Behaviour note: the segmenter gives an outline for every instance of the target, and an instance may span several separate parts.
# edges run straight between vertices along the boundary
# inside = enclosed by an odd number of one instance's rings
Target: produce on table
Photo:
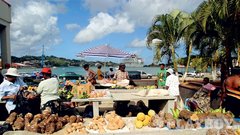
[[[225,127],[227,126],[224,127],[219,130],[215,128],[211,129],[208,130],[206,134],[207,135],[239,135],[237,131],[237,130],[232,129],[231,127]]]
[[[236,135],[240,135],[240,128],[239,128],[235,130]]]
[[[78,98],[83,99],[89,98],[89,96],[86,92],[82,92],[84,93],[80,94]]]
[[[35,86],[28,86],[27,90],[30,91],[36,91],[37,89],[37,87]]]
[[[17,114],[18,113],[14,112],[13,113],[12,112],[6,120],[6,123],[12,125],[14,122],[17,116]]]
[[[106,113],[104,117],[100,116],[96,117],[93,118],[91,123],[86,127],[88,130],[92,130],[97,131],[100,133],[105,133],[106,131],[106,129],[111,130],[116,130],[124,128],[125,124],[124,120],[119,116],[114,112],[116,111],[111,111],[111,112]]]
[[[121,117],[114,112],[116,111],[110,111],[112,112],[108,112],[105,116],[105,118],[108,124],[107,125],[107,129],[112,130],[122,129],[125,125],[125,123]]]
[[[15,130],[22,130],[24,127],[24,118],[22,116],[18,116],[14,123],[12,127],[14,131]]]
[[[171,109],[174,119],[178,119],[179,118],[180,110],[178,109],[172,109],[171,107]]]
[[[142,128],[143,126],[147,126],[151,124],[152,122],[151,121],[153,120],[153,116],[154,118],[156,114],[154,110],[149,110],[148,113],[148,115],[145,115],[145,114],[141,112],[137,114],[137,117],[135,121],[135,127],[138,128]]]
[[[70,90],[67,90],[63,88],[59,90],[58,93],[60,98],[64,100],[69,101],[72,99],[73,95]]]
[[[18,114],[14,112],[10,114],[8,118],[6,119],[6,123],[12,125],[12,129],[15,130],[26,130],[32,132],[41,133],[45,133],[50,134],[54,132],[62,129],[64,125],[65,125],[68,123],[83,122],[83,120],[81,117],[73,116],[68,117],[70,116],[59,117],[59,116],[55,114],[51,114],[51,111],[50,111],[46,109],[46,110],[43,111],[42,114],[37,114],[33,116],[31,113],[27,113],[24,117],[20,115],[16,115]]]
[[[95,90],[97,91],[92,91],[89,96],[89,98],[95,98],[102,97],[106,96],[106,91],[104,90]]]
[[[149,109],[148,114],[150,117],[155,116],[155,114],[156,114],[154,110],[150,110]]]
[[[80,123],[71,123],[69,127],[67,128],[66,129],[66,133],[69,134],[73,132],[77,132],[81,134],[85,134],[89,133],[87,132],[85,127],[82,122],[78,122]]]
[[[209,129],[206,134],[207,135],[218,135],[218,130],[215,128],[211,129]]]
[[[145,114],[141,112],[137,114],[137,120],[142,121],[145,119]]]
[[[179,114],[179,118],[185,119],[186,120],[190,119],[190,118],[192,115],[194,113],[187,110],[181,110]]]

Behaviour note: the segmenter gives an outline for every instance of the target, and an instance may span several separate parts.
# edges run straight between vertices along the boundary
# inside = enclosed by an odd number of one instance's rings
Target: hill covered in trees
[[[105,63],[102,61],[87,61],[85,60],[69,59],[61,57],[51,56],[45,56],[44,59],[44,64],[51,67],[54,66],[59,67],[76,66],[83,66],[85,64],[89,64],[91,66],[95,66],[96,63],[99,63],[103,65]],[[27,55],[27,56],[18,57],[14,56],[11,57],[13,63],[21,63],[28,64],[35,67],[39,67],[41,66],[41,62],[42,58],[41,56],[31,56]],[[106,65],[109,66],[115,66],[119,64],[109,61],[111,62],[106,62]]]

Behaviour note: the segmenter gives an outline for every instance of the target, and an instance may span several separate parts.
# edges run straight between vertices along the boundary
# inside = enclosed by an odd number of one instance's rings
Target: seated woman
[[[113,78],[114,79],[118,80],[116,81],[121,81],[125,79],[128,79],[129,80],[128,72],[126,71],[125,70],[126,67],[124,63],[121,63],[119,66],[119,68],[116,72]]]
[[[212,90],[213,92],[216,88],[215,86],[209,83],[209,78],[205,77],[203,80],[203,84],[202,88],[195,93],[192,98],[187,99],[187,105],[191,111],[200,110],[204,112],[208,112],[206,111],[210,110],[210,95]]]
[[[115,102],[114,105],[114,109],[118,115],[122,116],[126,117],[124,116],[128,115],[129,111],[128,105],[129,101],[117,101],[119,102]],[[115,81],[116,79],[118,83],[119,82],[126,79],[129,80],[128,72],[126,70],[125,72],[125,67],[126,67],[124,63],[121,63],[119,66],[118,72],[117,70],[113,78]]]
[[[96,78],[95,78],[97,74],[92,70],[90,69],[88,64],[85,64],[83,67],[84,69],[87,73],[87,78],[86,79],[88,83],[89,81],[92,85],[96,84]]]

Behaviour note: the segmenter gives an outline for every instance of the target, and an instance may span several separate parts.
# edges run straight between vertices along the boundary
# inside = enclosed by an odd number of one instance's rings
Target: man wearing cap
[[[179,83],[180,85],[178,77],[175,75],[173,69],[169,68],[167,71],[166,85],[166,89],[169,91],[169,95],[171,96],[178,97],[180,96],[179,91]],[[175,103],[175,109],[176,107],[176,101]],[[174,100],[177,101],[177,100],[178,99]]]
[[[16,68],[9,68],[7,71],[6,75],[5,73],[5,80],[1,83],[0,88],[0,100],[5,101],[6,101],[6,108],[9,114],[12,110],[14,110],[16,106],[14,103],[18,91],[23,89],[28,86],[18,77],[20,76]]]
[[[57,113],[57,107],[59,107],[58,98],[59,100],[58,91],[59,83],[57,79],[58,78],[51,78],[51,75],[52,73],[50,68],[43,68],[41,72],[42,72],[44,80],[40,82],[38,88],[37,87],[37,92],[41,97],[41,109],[44,110],[47,108],[45,107],[50,107],[52,109],[52,113]]]

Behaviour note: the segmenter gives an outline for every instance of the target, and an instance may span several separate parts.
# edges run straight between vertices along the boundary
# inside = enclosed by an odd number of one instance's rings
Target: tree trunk
[[[171,44],[170,48],[171,47],[172,58],[174,67],[175,74],[178,76],[177,62],[175,56],[175,50],[173,46]]]
[[[182,82],[184,82],[186,78],[188,71],[188,70],[190,63],[191,56],[192,48],[192,42],[191,40],[189,47],[189,52],[187,62],[186,69],[185,67],[185,72],[182,78]]]
[[[231,49],[230,45],[231,45],[233,44],[231,40],[227,38],[225,38],[227,39],[223,41],[224,46],[226,50],[225,55],[224,62],[222,62],[221,67],[221,81],[222,85],[224,81],[230,74],[230,67],[231,69],[233,68],[232,61],[231,53]]]
[[[237,62],[236,66],[240,66],[240,45],[238,45],[238,53],[237,58],[238,56],[237,60]]]
[[[217,66],[216,62],[212,62],[212,76],[213,80],[216,80],[217,78],[217,73],[216,68]]]

